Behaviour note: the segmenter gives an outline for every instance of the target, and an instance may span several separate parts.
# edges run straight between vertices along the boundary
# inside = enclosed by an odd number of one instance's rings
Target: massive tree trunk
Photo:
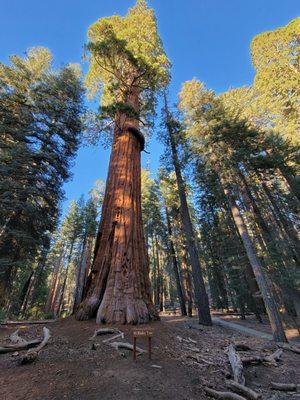
[[[115,130],[105,194],[102,209],[102,213],[91,274],[90,284],[86,298],[81,304],[77,313],[77,319],[84,320],[92,317],[97,313],[96,323],[145,323],[158,316],[151,300],[148,261],[144,236],[141,209],[141,158],[140,154],[144,145],[144,139],[138,129],[139,125],[137,120],[127,117],[124,113],[118,112],[115,123]],[[128,99],[128,104],[138,110],[139,101],[137,92],[132,92]]]
[[[185,234],[186,246],[188,253],[190,262],[192,269],[192,273],[194,284],[195,297],[199,320],[199,323],[206,325],[212,325],[212,323],[209,306],[209,302],[203,278],[197,247],[195,241],[196,239],[190,215],[186,196],[185,185],[181,172],[180,164],[172,126],[172,121],[170,120],[170,116],[167,116],[167,126],[171,147],[172,155],[180,201],[180,212],[183,228]]]
[[[186,316],[187,314],[184,296],[181,284],[178,266],[175,250],[175,249],[172,237],[172,228],[170,218],[169,211],[167,207],[165,207],[167,223],[167,226],[169,238],[169,250],[172,260],[173,269],[176,283],[177,292],[179,299],[181,311],[181,315]]]
[[[273,334],[274,340],[280,342],[285,342],[287,341],[278,310],[267,282],[265,278],[262,266],[255,252],[248,233],[246,225],[234,198],[222,176],[222,174],[218,171],[223,190],[228,203],[229,208],[231,212],[238,231],[240,235],[251,266],[252,268],[264,302],[271,326]]]

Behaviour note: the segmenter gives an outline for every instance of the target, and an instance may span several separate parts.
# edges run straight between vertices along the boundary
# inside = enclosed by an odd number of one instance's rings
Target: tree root
[[[206,387],[204,389],[207,394],[215,398],[215,399],[230,400],[246,400],[245,398],[237,394],[230,392],[217,391],[213,389]]]
[[[20,363],[22,365],[34,362],[37,359],[38,355],[43,348],[44,347],[45,347],[50,338],[50,332],[48,328],[44,327],[43,328],[44,337],[43,339],[39,345],[35,348],[28,350],[28,352],[21,358]]]
[[[19,330],[17,330],[11,334],[9,338],[12,343],[13,344],[6,344],[1,347],[0,348],[0,354],[5,354],[11,352],[26,350],[30,349],[40,344],[41,340],[40,339],[36,339],[28,341],[22,338],[18,335]]]

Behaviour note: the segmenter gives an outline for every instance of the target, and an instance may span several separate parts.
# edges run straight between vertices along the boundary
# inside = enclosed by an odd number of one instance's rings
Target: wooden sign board
[[[147,338],[148,344],[148,355],[149,359],[151,359],[152,347],[152,342],[153,332],[152,330],[142,329],[135,329],[133,332],[133,357],[135,361],[136,359],[136,348],[137,338],[143,337]]]
[[[153,335],[153,331],[149,330],[139,329],[141,330],[134,330],[133,333],[133,337],[152,337]]]

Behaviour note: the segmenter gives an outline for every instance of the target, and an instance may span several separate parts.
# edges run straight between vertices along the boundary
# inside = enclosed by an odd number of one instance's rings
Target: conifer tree
[[[190,133],[194,140],[198,152],[202,154],[217,174],[221,186],[227,200],[228,206],[243,244],[263,298],[272,328],[274,339],[281,342],[286,340],[278,308],[268,282],[264,273],[262,264],[257,255],[249,234],[243,215],[235,197],[235,191],[232,186],[233,181],[239,182],[237,178],[239,166],[252,165],[255,169],[256,161],[263,157],[269,153],[263,152],[265,144],[264,137],[258,132],[248,127],[244,120],[240,120],[227,115],[221,102],[212,91],[207,90],[200,82],[193,80],[185,84],[180,94],[181,101],[180,105],[186,116],[186,122],[190,128]],[[240,140],[237,142],[237,134]]]
[[[63,195],[62,184],[70,176],[69,167],[78,147],[82,125],[81,120],[82,110],[82,90],[78,68],[70,65],[55,71],[51,66],[52,57],[50,51],[44,48],[34,48],[29,50],[25,57],[11,56],[11,65],[0,64],[0,204],[0,262],[2,267],[0,273],[0,303],[3,307],[12,287],[12,277],[30,266],[41,248],[49,249],[49,233],[54,230],[57,222],[58,208]]]

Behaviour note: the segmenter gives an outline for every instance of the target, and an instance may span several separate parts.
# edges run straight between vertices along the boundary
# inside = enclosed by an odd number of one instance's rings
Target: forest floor
[[[153,358],[149,361],[147,354],[143,354],[133,361],[132,352],[125,350],[121,353],[108,345],[101,342],[110,335],[99,336],[89,341],[94,331],[100,327],[93,321],[79,322],[70,317],[46,325],[51,330],[51,338],[48,344],[40,353],[37,361],[31,364],[22,366],[18,364],[19,355],[6,354],[0,355],[0,400],[127,400],[195,400],[210,399],[203,390],[206,385],[220,390],[225,389],[225,379],[231,374],[225,350],[229,343],[244,343],[251,347],[250,355],[267,354],[277,349],[274,342],[219,326],[205,327],[198,325],[196,318],[189,318],[171,315],[164,315],[161,320],[146,326],[153,331]],[[277,392],[269,388],[271,381],[286,383],[300,383],[300,355],[285,350],[277,366],[265,365],[245,366],[246,385],[261,393],[266,400],[300,399],[300,394]],[[0,326],[0,343],[4,342],[12,332],[19,328],[19,335],[25,338],[35,338],[41,335],[43,325]],[[125,335],[124,341],[132,343],[133,326],[119,326]],[[146,349],[146,338],[138,338],[138,346]],[[95,351],[91,348],[94,342],[99,344]],[[198,353],[191,349],[196,347],[200,349]],[[193,357],[199,358],[197,362]]]

